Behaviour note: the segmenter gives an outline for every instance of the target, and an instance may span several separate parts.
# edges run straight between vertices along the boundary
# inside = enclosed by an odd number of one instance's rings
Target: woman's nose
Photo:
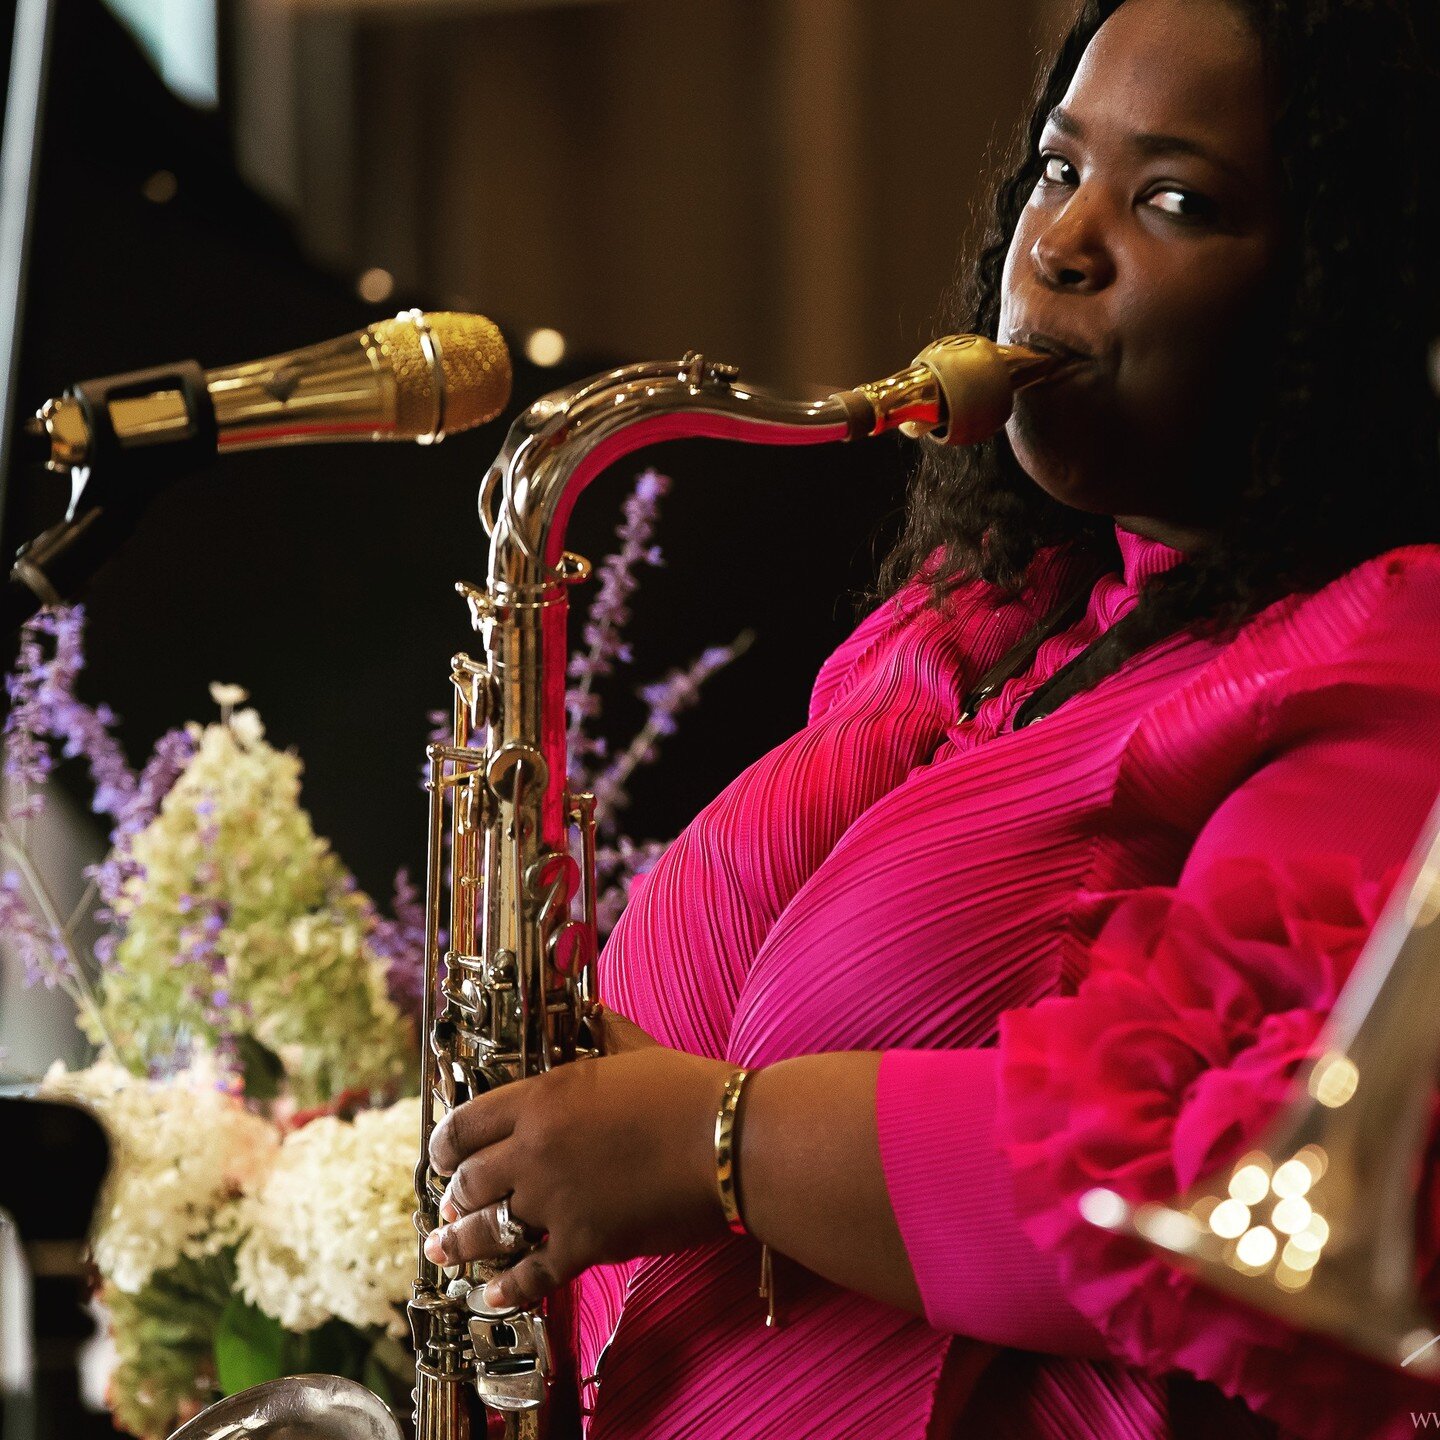
[[[1104,224],[1101,198],[1076,190],[1035,239],[1030,254],[1040,276],[1051,288],[1085,293],[1102,289],[1115,277],[1113,259]]]

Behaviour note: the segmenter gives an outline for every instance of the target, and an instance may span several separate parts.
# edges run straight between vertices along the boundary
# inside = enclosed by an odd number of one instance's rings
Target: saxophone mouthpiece
[[[989,438],[1003,427],[1010,416],[1016,391],[1046,379],[1066,363],[1062,357],[1015,345],[1001,345],[978,335],[953,335],[931,342],[905,371],[832,397],[845,407],[853,437],[878,435],[896,429],[909,436],[947,445],[971,445]]]
[[[923,349],[914,364],[932,372],[938,385],[942,404],[941,422],[927,431],[915,424],[901,427],[914,438],[922,435],[945,445],[970,445],[986,440],[1003,428],[1012,413],[1015,392],[1047,377],[1064,363],[1060,357],[1019,346],[998,344],[979,335],[945,336]]]

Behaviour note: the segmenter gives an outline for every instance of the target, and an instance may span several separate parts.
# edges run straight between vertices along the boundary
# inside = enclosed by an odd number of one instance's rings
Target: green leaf
[[[236,1036],[236,1051],[241,1067],[243,1091],[248,1099],[266,1101],[277,1098],[284,1078],[284,1067],[280,1057],[249,1033]]]
[[[291,1343],[286,1358],[286,1373],[318,1373],[338,1375],[357,1380],[361,1378],[369,1340],[363,1333],[344,1321],[333,1319],[313,1330],[291,1336]]]
[[[230,1395],[286,1373],[287,1333],[280,1323],[249,1304],[237,1293],[232,1298],[220,1318],[214,1345],[217,1379],[223,1394]]]
[[[407,1414],[411,1403],[411,1394],[415,1381],[414,1361],[404,1345],[392,1337],[381,1335],[372,1345],[365,1359],[361,1381],[398,1415]]]

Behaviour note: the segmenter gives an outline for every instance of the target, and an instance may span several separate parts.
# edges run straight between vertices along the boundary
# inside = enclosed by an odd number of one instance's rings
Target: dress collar
[[[1125,529],[1116,524],[1115,532],[1122,559],[1122,574],[1127,590],[1136,591],[1149,579],[1172,568],[1185,558],[1183,552],[1156,540],[1147,538]]]

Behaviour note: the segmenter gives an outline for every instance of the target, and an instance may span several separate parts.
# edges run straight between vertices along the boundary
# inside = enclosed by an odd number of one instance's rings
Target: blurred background
[[[739,365],[748,379],[799,394],[876,378],[903,365],[925,340],[984,197],[995,151],[1010,138],[1065,0],[733,0],[718,6],[599,0],[55,0],[28,277],[23,290],[14,412],[23,415],[75,380],[190,357],[215,366],[323,339],[409,305],[482,311],[503,325],[518,361],[515,400],[502,420],[431,451],[377,445],[240,455],[172,489],[90,591],[86,699],[111,704],[132,762],[170,725],[211,717],[210,680],[244,684],[277,742],[304,756],[308,808],[366,888],[383,900],[396,867],[421,865],[422,800],[416,783],[428,709],[446,704],[446,660],[469,634],[451,582],[484,572],[474,490],[513,413],[538,394],[623,361],[677,357],[690,347]],[[665,839],[749,760],[798,726],[817,664],[849,629],[895,520],[909,458],[902,445],[780,453],[699,443],[668,446],[620,466],[581,501],[572,545],[598,560],[637,470],[653,462],[677,481],[660,520],[666,569],[647,572],[632,627],[637,664],[609,703],[617,737],[641,715],[629,689],[752,626],[758,637],[635,787],[631,834]],[[0,1036],[10,1069],[31,1073],[71,1046],[9,972],[0,991]],[[20,463],[10,466],[0,522],[6,554],[57,516],[67,497],[54,479]],[[61,891],[104,836],[80,809],[52,841]]]

